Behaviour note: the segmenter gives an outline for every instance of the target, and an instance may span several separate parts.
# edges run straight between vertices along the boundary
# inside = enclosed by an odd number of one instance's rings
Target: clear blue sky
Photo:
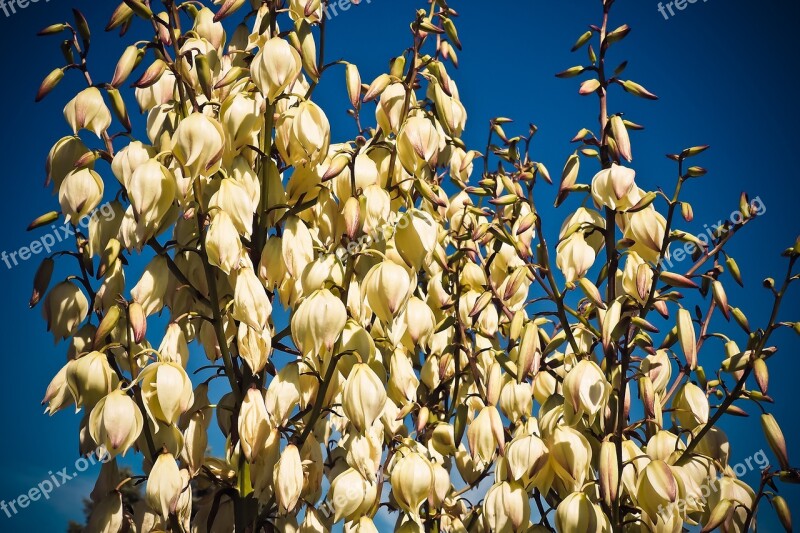
[[[743,268],[749,291],[731,290],[731,303],[746,308],[753,323],[764,324],[771,300],[759,284],[764,277],[781,275],[785,266],[777,257],[798,233],[795,141],[800,109],[796,93],[795,23],[800,15],[800,5],[786,0],[759,3],[742,0],[698,2],[665,21],[653,0],[618,0],[613,23],[629,23],[634,31],[617,53],[632,61],[627,74],[661,96],[657,103],[639,101],[616,92],[611,99],[611,112],[626,111],[627,117],[648,127],[633,136],[635,162],[641,187],[672,189],[674,166],[663,155],[696,144],[710,144],[714,148],[699,162],[711,171],[708,177],[690,184],[688,198],[696,208],[695,231],[728,215],[735,209],[741,190],[760,197],[768,209],[764,217],[745,232],[731,251]],[[595,128],[596,98],[578,98],[575,80],[557,80],[553,74],[582,60],[568,50],[587,24],[598,22],[599,0],[458,2],[450,2],[460,12],[459,29],[464,46],[460,71],[452,73],[470,115],[465,139],[471,147],[482,151],[490,116],[513,117],[523,132],[529,121],[540,126],[534,153],[556,176],[573,147],[568,142],[581,127]],[[31,243],[34,236],[23,231],[30,220],[56,206],[56,201],[43,187],[45,157],[53,142],[70,132],[59,113],[78,80],[72,76],[40,106],[32,101],[41,79],[59,63],[58,39],[33,36],[44,26],[69,19],[69,7],[80,7],[88,17],[96,35],[91,63],[98,66],[96,78],[110,78],[123,44],[115,35],[101,33],[115,2],[82,0],[54,0],[32,4],[8,18],[0,10],[0,38],[3,48],[2,121],[3,207],[0,211],[0,250],[12,251]],[[4,336],[4,369],[0,374],[0,398],[5,409],[4,437],[0,441],[0,499],[11,500],[63,466],[73,467],[77,452],[76,428],[80,419],[68,410],[48,419],[38,406],[48,382],[64,362],[64,345],[54,347],[38,311],[26,310],[37,260],[9,270],[0,262],[0,285],[4,292],[0,315]],[[330,25],[328,59],[344,58],[359,65],[366,82],[385,69],[389,58],[400,54],[409,43],[408,24],[419,1],[372,0],[334,18]],[[81,517],[80,501],[92,488],[96,467],[53,494],[50,502],[38,502],[10,520],[0,513],[0,531],[61,531],[68,519]],[[779,404],[772,410],[785,429],[792,456],[800,457],[795,401],[798,339],[783,333],[774,338],[783,349],[771,365],[771,391]],[[352,122],[345,114],[347,99],[340,70],[328,73],[315,97],[331,118],[334,140],[354,135]],[[733,463],[766,448],[756,417],[724,425],[734,442]],[[786,303],[784,319],[800,319],[800,307],[795,296]],[[565,214],[544,210],[545,223],[552,230],[559,227]],[[800,508],[800,491],[786,490],[792,508]],[[771,515],[766,522],[771,532],[776,526]],[[108,179],[114,180],[105,165],[99,165]]]

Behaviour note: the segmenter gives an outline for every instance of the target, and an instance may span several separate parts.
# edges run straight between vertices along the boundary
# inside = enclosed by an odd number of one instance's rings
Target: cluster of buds
[[[553,247],[534,198],[551,178],[546,166],[529,155],[536,127],[523,136],[508,136],[509,119],[492,119],[485,153],[466,149],[467,112],[451,74],[461,48],[456,11],[440,0],[415,14],[412,45],[372,82],[364,84],[355,64],[323,62],[326,1],[224,0],[215,12],[197,2],[149,2],[126,0],[114,12],[108,29],[145,24],[157,30],[151,42],[131,44],[122,54],[111,81],[83,89],[63,110],[72,134],[58,140],[48,156],[47,182],[57,189],[61,212],[72,224],[90,214],[87,235],[77,230],[79,273],[50,288],[54,257],[47,258],[36,277],[34,296],[57,343],[66,340],[68,361],[52,381],[44,398],[50,415],[73,404],[82,415],[80,450],[106,446],[112,458],[93,494],[92,531],[379,531],[378,509],[396,511],[396,531],[493,532],[677,531],[691,526],[737,532],[749,528],[766,493],[749,488],[728,465],[729,442],[717,423],[724,414],[744,415],[743,401],[768,403],[769,335],[788,324],[773,320],[793,276],[775,294],[776,312],[767,328],[751,329],[745,313],[729,304],[723,281],[742,277],[723,247],[756,213],[744,196],[739,224],[708,238],[677,229],[679,212],[689,223],[694,213],[679,197],[683,186],[706,171],[686,165],[706,147],[691,148],[673,156],[681,172],[674,198],[638,187],[629,132],[640,127],[608,111],[608,89],[617,84],[636,97],[655,98],[642,85],[620,78],[624,66],[606,80],[606,54],[630,29],[593,26],[576,44],[577,51],[599,36],[599,55],[589,46],[589,65],[575,67],[560,75],[601,74],[582,83],[580,93],[601,96],[601,131],[582,130],[573,141],[581,144],[565,165],[556,205],[582,198],[564,222]],[[333,143],[327,113],[312,99],[321,78],[342,68],[356,138]],[[132,450],[142,454],[147,496],[139,506],[123,501],[115,458]],[[763,473],[764,479],[798,480],[776,419],[764,414],[763,427],[781,470]],[[75,23],[52,26],[43,33],[72,32],[68,53],[85,63],[91,36],[80,14]],[[676,240],[695,244],[696,261],[689,272],[670,272],[664,265]],[[709,337],[727,338],[726,359],[713,377],[699,351]],[[717,311],[747,331],[746,349],[709,327]],[[144,118],[134,127],[119,90],[142,64],[133,97]],[[114,217],[92,215],[110,189],[119,191],[110,204]],[[582,160],[600,163],[590,182],[581,184]],[[101,139],[104,147],[91,150],[80,137],[85,129]],[[47,77],[39,97],[51,93],[65,71]],[[237,12],[246,14],[230,34],[221,21]],[[789,508],[775,495],[773,504],[790,530]],[[691,312],[691,300],[709,300],[709,313]],[[701,493],[711,480],[721,488],[711,498]],[[368,124],[367,105],[374,105],[374,127]],[[800,247],[786,252],[794,267]]]

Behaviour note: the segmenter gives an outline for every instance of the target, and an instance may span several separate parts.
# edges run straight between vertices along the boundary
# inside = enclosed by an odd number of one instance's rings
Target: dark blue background
[[[610,112],[625,111],[630,119],[647,126],[644,132],[633,134],[635,165],[642,188],[672,190],[675,170],[663,154],[698,144],[710,144],[714,148],[698,162],[710,169],[709,176],[690,185],[687,198],[696,208],[695,230],[730,216],[743,189],[760,198],[768,209],[765,216],[747,229],[731,250],[745,273],[749,291],[730,290],[732,304],[744,308],[754,324],[764,324],[772,299],[759,286],[762,278],[784,274],[778,254],[793,242],[798,232],[795,146],[798,121],[796,31],[800,5],[790,1],[713,0],[694,4],[665,21],[653,0],[619,0],[611,26],[629,22],[634,31],[613,57],[632,60],[627,75],[661,96],[657,103],[645,102],[614,91]],[[555,178],[573,147],[568,142],[581,127],[596,128],[597,98],[578,98],[576,80],[557,80],[552,74],[585,60],[568,49],[587,24],[599,22],[599,0],[457,2],[451,4],[460,11],[459,28],[464,47],[460,71],[452,72],[470,116],[465,139],[472,148],[483,150],[490,116],[515,117],[521,134],[529,121],[539,125],[534,157],[546,164]],[[88,16],[95,35],[90,61],[95,78],[109,80],[124,42],[101,31],[117,2],[80,0],[42,0],[7,18],[0,12],[2,123],[2,194],[0,198],[0,250],[12,251],[30,244],[35,236],[23,231],[29,221],[58,204],[44,188],[44,160],[52,144],[70,131],[60,115],[64,103],[82,84],[73,71],[45,102],[36,106],[32,101],[42,77],[61,64],[57,38],[36,38],[34,32],[49,24],[70,19],[69,7],[78,7]],[[64,362],[64,346],[54,347],[38,311],[27,311],[31,280],[38,263],[35,259],[11,270],[0,264],[2,355],[0,394],[5,417],[0,445],[0,499],[10,500],[34,486],[50,472],[75,464],[78,418],[68,410],[48,419],[38,406],[48,382]],[[408,24],[421,1],[371,0],[337,16],[329,25],[328,59],[344,58],[359,65],[365,82],[387,69],[387,61],[410,44]],[[96,467],[53,494],[50,502],[37,502],[10,520],[0,513],[0,531],[61,531],[67,519],[81,517],[80,501],[92,489]],[[771,392],[778,402],[772,409],[784,429],[792,455],[800,456],[796,427],[797,338],[783,332],[774,339],[783,348],[771,364]],[[336,141],[356,134],[344,111],[348,105],[341,70],[328,73],[315,97],[330,116]],[[734,444],[732,463],[743,460],[766,446],[756,416],[724,425]],[[551,212],[547,207],[542,213],[551,232],[558,228],[567,211]],[[796,295],[789,297],[783,319],[800,319]],[[777,530],[771,512],[763,512],[766,530]],[[787,492],[792,508],[800,504],[797,490]],[[581,177],[585,183],[594,171],[586,165]],[[99,165],[106,178],[113,181],[106,165]],[[758,485],[752,474],[745,479]]]

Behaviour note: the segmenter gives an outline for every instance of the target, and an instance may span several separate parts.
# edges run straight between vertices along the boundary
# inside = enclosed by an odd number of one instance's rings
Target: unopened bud
[[[686,309],[681,308],[678,313],[678,335],[682,350],[688,364],[693,371],[697,366],[697,355],[696,332],[692,321],[690,312]]]
[[[110,307],[101,321],[95,334],[94,343],[95,348],[100,349],[104,344],[107,336],[113,332],[119,322],[121,315],[120,307],[115,305]]]
[[[215,16],[213,21],[217,22],[227,17],[242,7],[247,0],[226,0],[222,6]]]
[[[682,216],[686,222],[692,222],[694,219],[694,214],[692,206],[687,202],[682,202],[681,205]]]
[[[43,81],[37,94],[35,101],[38,102],[44,99],[58,84],[64,78],[64,72],[61,68],[57,68],[50,73]]]
[[[361,103],[361,92],[362,86],[360,73],[356,65],[348,63],[346,67],[346,85],[349,98],[354,109],[359,110]]]
[[[754,361],[753,365],[754,375],[757,383],[762,393],[766,394],[768,389],[769,381],[769,374],[767,365],[764,359],[759,358]]]
[[[773,506],[780,521],[787,533],[792,533],[792,523],[791,512],[785,499],[781,496],[775,495],[772,499]]]
[[[147,330],[147,319],[142,305],[134,301],[129,305],[128,312],[128,321],[134,335],[133,339],[137,344],[142,342],[144,340]]]
[[[50,258],[45,258],[42,262],[37,270],[34,280],[33,291],[29,304],[30,308],[35,307],[47,290],[49,286],[54,268],[55,264],[54,260]]]
[[[616,444],[610,440],[606,440],[601,443],[598,469],[599,475],[600,489],[603,500],[610,509],[618,497],[619,479],[619,466],[616,451]]]
[[[762,414],[761,419],[761,425],[770,447],[777,459],[782,470],[789,470],[790,466],[785,439],[781,429],[774,417],[770,414]]]
[[[735,307],[731,307],[731,312],[733,317],[736,322],[745,332],[749,334],[751,332],[749,322],[745,315],[740,309]]]
[[[121,86],[140,62],[144,55],[142,51],[135,45],[131,45],[126,48],[117,64],[111,83],[111,85],[117,88]]]
[[[51,211],[39,217],[30,223],[27,228],[27,231],[31,231],[50,224],[58,219],[61,214],[55,211]]]

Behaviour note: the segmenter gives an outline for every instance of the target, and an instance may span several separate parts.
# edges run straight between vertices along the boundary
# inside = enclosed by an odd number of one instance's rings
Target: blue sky
[[[648,128],[633,135],[635,165],[641,187],[673,189],[675,167],[663,155],[702,143],[713,147],[699,162],[711,171],[707,177],[690,184],[687,199],[695,206],[696,220],[685,228],[696,231],[729,215],[736,207],[741,190],[761,198],[768,211],[729,249],[743,269],[748,290],[730,290],[731,303],[747,310],[752,323],[764,324],[772,299],[759,287],[762,278],[781,276],[785,266],[777,256],[800,232],[796,210],[795,139],[800,110],[796,94],[794,24],[800,14],[800,5],[787,1],[758,3],[742,0],[696,2],[666,21],[653,0],[618,0],[612,25],[629,23],[634,29],[615,57],[631,60],[627,75],[661,96],[659,102],[645,102],[614,92],[610,112],[626,111],[626,117]],[[462,14],[458,24],[463,45],[460,70],[452,72],[470,116],[465,139],[470,147],[483,150],[488,120],[495,115],[515,118],[522,134],[530,121],[540,126],[533,153],[556,177],[573,148],[568,142],[581,127],[595,128],[596,99],[578,97],[576,80],[558,80],[552,75],[584,59],[568,50],[587,24],[598,22],[598,0],[549,1],[450,2]],[[35,32],[48,24],[68,20],[70,6],[85,12],[96,34],[90,63],[97,66],[97,79],[110,78],[124,42],[101,31],[115,3],[84,0],[54,0],[32,4],[8,18],[0,10],[0,41],[3,47],[2,121],[3,207],[0,211],[0,249],[10,252],[30,244],[36,236],[23,231],[29,220],[56,207],[57,202],[44,187],[44,160],[53,142],[69,132],[59,112],[79,80],[71,76],[43,103],[35,106],[32,99],[42,78],[60,62],[57,38],[35,38]],[[64,345],[54,346],[38,310],[27,310],[32,277],[38,263],[35,258],[11,270],[0,262],[0,282],[4,292],[0,315],[4,336],[4,370],[0,375],[0,399],[6,408],[5,436],[0,442],[0,499],[10,500],[31,488],[50,472],[75,464],[79,418],[66,411],[48,419],[38,406],[48,382],[64,362]],[[408,24],[419,1],[372,0],[334,17],[329,27],[328,60],[343,58],[358,65],[366,82],[387,69],[388,59],[401,53],[409,43]],[[50,502],[38,502],[10,520],[0,513],[0,531],[62,530],[68,517],[80,517],[80,499],[90,492],[96,469],[92,469],[52,495]],[[799,341],[792,334],[782,333],[773,337],[782,350],[771,364],[771,392],[779,403],[771,409],[785,430],[792,456],[800,456],[797,413],[792,396],[800,364],[794,356]],[[331,70],[315,95],[331,119],[334,140],[355,135],[351,120],[345,115],[347,100],[341,71]],[[724,425],[734,443],[733,463],[766,448],[756,416]],[[542,215],[551,232],[558,228],[566,214],[544,208]],[[795,295],[787,300],[783,319],[800,319],[800,309]],[[791,507],[800,508],[800,491],[786,490]],[[776,526],[768,511],[766,525]]]

